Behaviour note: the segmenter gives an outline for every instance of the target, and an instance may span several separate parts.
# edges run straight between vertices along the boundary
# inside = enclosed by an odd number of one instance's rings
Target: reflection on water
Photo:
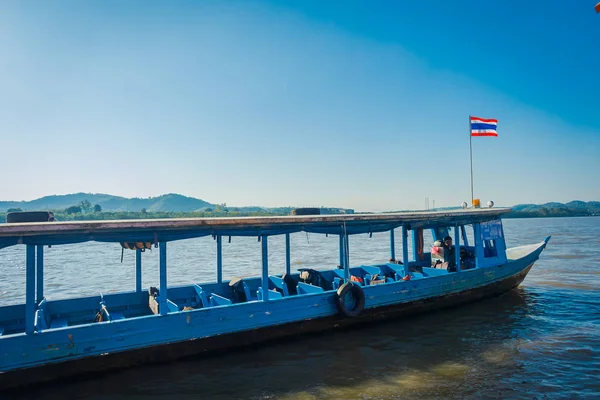
[[[502,296],[467,306],[348,331],[339,331],[291,340],[261,347],[163,365],[134,368],[89,379],[14,394],[24,398],[129,398],[276,399],[389,399],[414,398],[597,398],[600,392],[600,306],[599,277],[597,273],[599,252],[586,248],[587,257],[565,257],[579,252],[568,234],[576,234],[579,242],[600,236],[600,218],[565,219],[509,220],[505,222],[505,233],[513,245],[539,241],[548,234],[554,235],[547,249],[521,287]],[[377,244],[365,238],[363,242],[355,239],[352,250],[367,245],[384,258],[387,243]],[[329,250],[329,242],[320,251],[335,263],[335,242]],[[320,256],[306,253],[303,262],[318,263]],[[239,257],[238,262],[250,264],[256,261],[253,256]],[[312,248],[303,237],[303,252]],[[295,256],[299,262],[303,254],[297,250]],[[310,244],[314,246],[317,240],[311,237]]]

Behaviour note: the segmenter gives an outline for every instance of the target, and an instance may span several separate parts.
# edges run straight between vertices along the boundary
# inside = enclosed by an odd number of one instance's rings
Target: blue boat
[[[26,253],[25,304],[0,307],[0,389],[130,366],[194,356],[216,350],[249,345],[273,339],[346,327],[453,306],[501,294],[519,285],[537,260],[551,237],[538,243],[506,249],[501,216],[511,209],[489,208],[420,212],[335,215],[301,215],[273,217],[163,219],[159,220],[13,223],[0,225],[0,248],[21,245]],[[117,243],[136,252],[136,291],[79,298],[55,300],[44,295],[44,247],[88,241]],[[217,251],[217,279],[213,282],[195,282],[182,286],[167,286],[167,245],[172,241],[210,236],[214,238]],[[308,232],[339,237],[339,265],[334,268],[290,270],[290,233]],[[262,243],[262,276],[223,281],[222,242],[236,236],[256,237]],[[349,235],[390,232],[390,256],[388,262],[349,266]],[[286,274],[270,275],[268,262],[269,237],[285,235],[286,251]],[[145,248],[159,248],[159,280],[154,288],[141,288],[142,258]],[[431,248],[424,248],[424,231],[431,231],[434,244]],[[395,233],[402,237],[402,251],[397,258],[395,247]]]

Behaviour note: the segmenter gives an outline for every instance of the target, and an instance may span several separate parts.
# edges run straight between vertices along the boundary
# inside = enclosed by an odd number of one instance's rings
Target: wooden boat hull
[[[21,362],[37,353],[55,353],[42,365],[33,365],[28,368],[14,369],[0,374],[0,388],[9,388],[36,382],[49,381],[137,365],[162,362],[209,353],[219,350],[237,348],[298,335],[314,333],[334,329],[340,329],[447,308],[502,294],[519,285],[524,279],[546,244],[541,243],[525,256],[498,267],[465,271],[454,274],[448,274],[446,280],[426,279],[368,287],[364,288],[367,301],[366,307],[359,316],[352,318],[345,317],[336,312],[334,294],[328,293],[293,297],[285,300],[251,303],[245,312],[230,313],[234,307],[217,307],[212,310],[197,310],[186,313],[171,314],[142,321],[127,329],[125,323],[103,324],[94,333],[94,326],[87,327],[84,341],[79,342],[74,329],[67,328],[45,333],[48,337],[33,344],[27,334],[21,337],[22,343],[12,343],[12,355],[22,354]],[[141,335],[155,336],[164,342],[121,350],[107,351],[117,345],[126,346],[128,341],[139,344]],[[193,323],[216,327],[222,325],[221,330],[231,332],[235,326],[239,328],[237,332],[210,334],[211,329],[203,328]],[[187,328],[190,334],[195,330],[203,334],[189,337],[176,341],[175,334],[184,336]],[[241,315],[252,320],[248,325],[255,328],[245,329]],[[194,317],[194,311],[206,311],[202,321]],[[103,348],[107,349],[106,353],[95,354]],[[280,318],[287,313],[292,315],[287,318]],[[297,310],[307,310],[303,315]],[[403,296],[409,301],[402,301]]]

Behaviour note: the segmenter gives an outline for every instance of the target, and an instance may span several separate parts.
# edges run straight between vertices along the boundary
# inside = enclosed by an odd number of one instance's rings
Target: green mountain
[[[155,212],[184,213],[199,212],[212,213],[216,212],[259,213],[265,213],[281,215],[289,215],[293,207],[266,208],[257,206],[237,207],[227,207],[210,203],[203,200],[172,193],[156,197],[142,198],[128,198],[104,194],[77,193],[65,195],[53,195],[30,201],[0,201],[0,214],[12,208],[18,208],[25,211],[30,210],[44,210],[63,211],[68,207],[80,205],[82,201],[87,201],[93,206],[99,204],[104,212],[139,212],[144,210],[150,213]],[[512,207],[513,211],[505,216],[510,218],[533,217],[573,216],[600,215],[600,201],[587,202],[576,200],[566,203],[550,202],[539,205],[535,204],[519,204]],[[322,208],[320,213],[327,214],[354,211],[335,208]]]
[[[513,211],[505,216],[509,218],[534,217],[581,216],[585,216],[600,215],[600,202],[596,201],[585,202],[583,201],[575,200],[565,204],[556,202],[545,203],[540,205],[532,204],[520,204],[512,207]]]
[[[62,210],[72,206],[78,205],[83,201],[87,200],[93,205],[97,204],[101,206],[103,211],[133,211],[138,212],[145,208],[148,212],[170,211],[173,212],[186,212],[201,211],[212,208],[216,206],[203,200],[185,196],[178,194],[167,194],[156,197],[144,198],[128,198],[103,194],[81,193],[74,193],[76,194],[46,196],[32,201],[0,201],[0,212],[5,212],[11,208],[19,208],[23,210]]]

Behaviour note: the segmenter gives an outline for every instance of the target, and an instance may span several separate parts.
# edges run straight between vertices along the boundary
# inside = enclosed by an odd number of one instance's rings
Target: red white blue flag
[[[471,116],[470,119],[471,132],[471,136],[492,136],[497,137],[497,127],[498,119],[485,119]]]

